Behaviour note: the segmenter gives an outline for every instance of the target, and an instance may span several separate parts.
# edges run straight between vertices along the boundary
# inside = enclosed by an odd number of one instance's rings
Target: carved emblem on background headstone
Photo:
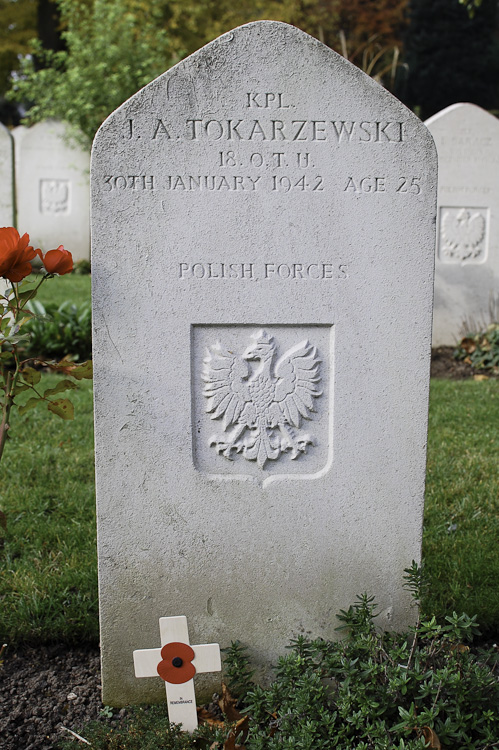
[[[323,394],[319,386],[321,379],[316,347],[304,340],[289,349],[274,363],[278,347],[273,337],[263,330],[252,334],[253,343],[240,355],[222,348],[220,343],[210,347],[203,365],[204,395],[208,400],[206,408],[212,419],[221,419],[225,435],[211,437],[209,444],[228,459],[232,459],[232,453],[241,453],[246,460],[255,460],[262,470],[268,460],[277,460],[283,453],[288,452],[292,460],[307,452],[307,446],[315,444],[311,435],[300,429],[303,419],[311,420],[315,410],[314,400]],[[249,363],[258,363],[252,368]]]
[[[461,262],[465,261],[482,260],[485,253],[485,245],[487,224],[486,209],[466,208],[442,208],[440,219],[440,258],[444,260]]]
[[[68,180],[54,179],[42,179],[40,182],[40,211],[44,214],[62,214],[69,212],[69,193],[70,189]]]

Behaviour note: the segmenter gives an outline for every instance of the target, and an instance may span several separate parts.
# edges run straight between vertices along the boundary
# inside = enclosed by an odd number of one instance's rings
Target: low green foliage
[[[463,360],[477,369],[490,370],[499,373],[499,323],[493,323],[486,328],[486,330],[475,334],[471,334],[461,340],[454,352],[455,359]]]
[[[499,684],[495,673],[497,667],[474,655],[463,645],[477,630],[475,620],[465,615],[447,617],[445,626],[438,624],[434,618],[421,622],[407,634],[379,633],[374,626],[375,605],[371,597],[363,594],[349,610],[338,615],[347,630],[347,637],[339,642],[309,641],[300,637],[293,644],[290,654],[279,661],[274,684],[268,689],[256,687],[248,692],[246,709],[250,716],[250,732],[246,747],[250,750],[268,750],[286,748],[360,750],[413,750],[424,747],[432,731],[444,746],[469,750],[484,750],[498,739],[499,719],[496,710],[499,700]]]
[[[60,359],[68,355],[77,360],[83,361],[91,358],[92,354],[91,305],[89,301],[78,306],[67,300],[58,306],[50,303],[45,306],[37,299],[28,304],[29,309],[34,313],[35,317],[25,324],[24,331],[31,335],[23,353],[24,357],[37,357],[45,359]]]
[[[478,631],[475,619],[454,613],[440,625],[434,617],[420,622],[406,634],[380,632],[375,628],[376,606],[372,598],[364,594],[347,610],[337,615],[347,636],[340,641],[308,640],[301,636],[291,643],[289,654],[279,659],[273,684],[268,688],[258,687],[243,678],[251,673],[245,650],[238,641],[225,650],[224,673],[242,685],[244,713],[250,718],[247,738],[241,740],[246,750],[410,750],[440,746],[462,750],[486,750],[495,746],[499,731],[499,700],[498,659],[486,654],[474,654],[467,645]],[[122,724],[94,724],[82,731],[93,747],[102,750],[181,750],[188,748],[227,750],[236,746],[229,738],[230,726],[215,729],[205,726],[191,736],[179,734],[167,721],[165,707],[152,709],[134,708]],[[406,582],[416,600],[422,595],[422,573],[414,564],[406,572]]]
[[[254,671],[250,666],[250,661],[245,647],[237,640],[228,647],[221,650],[225,657],[225,661],[224,678],[228,688],[234,694],[243,698],[251,687],[251,682]]]
[[[193,747],[190,735],[183,733],[176,725],[170,725],[167,715],[166,706],[155,706],[148,708],[137,707],[131,710],[127,719],[118,726],[111,727],[105,722],[94,722],[83,730],[85,738],[95,750],[160,750],[186,750]],[[75,740],[69,739],[60,741],[58,746],[63,750],[75,750]]]
[[[224,741],[231,730],[225,731],[207,726],[200,727],[193,735],[182,732],[179,726],[169,723],[166,705],[145,707],[137,706],[128,709],[126,718],[120,721],[107,722],[105,721],[93,722],[81,730],[85,738],[95,750],[189,750],[193,748],[200,750],[213,750],[224,747]],[[74,741],[63,739],[58,744],[59,750],[74,750],[75,746]]]

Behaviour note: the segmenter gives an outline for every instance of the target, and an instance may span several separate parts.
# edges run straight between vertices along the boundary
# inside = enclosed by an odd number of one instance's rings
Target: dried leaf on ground
[[[463,644],[453,644],[450,648],[451,651],[456,651],[459,653],[465,653],[470,651],[470,647]]]
[[[227,738],[224,743],[224,750],[245,750],[245,746],[241,744],[236,744],[237,741],[244,742],[248,733],[249,723],[249,718],[245,716],[237,722],[235,726]]]
[[[460,347],[461,348],[469,354],[473,353],[476,349],[476,344],[473,338],[468,337],[462,339],[459,345]]]
[[[224,729],[224,722],[222,721],[208,710],[206,707],[198,707],[197,709],[198,721],[205,723],[213,727]]]
[[[208,707],[199,707],[197,710],[198,720],[216,728],[223,729],[228,724],[234,724],[228,735],[227,739],[224,741],[223,750],[245,750],[244,744],[237,744],[245,741],[248,733],[249,725],[249,716],[243,716],[236,706],[238,700],[232,696],[226,685],[222,683],[222,694],[218,702],[219,706],[227,720],[226,722],[221,721]],[[218,750],[219,746],[218,743],[214,743],[209,750]]]
[[[425,726],[422,731],[426,742],[426,747],[435,750],[441,750],[441,744],[439,739],[437,735],[434,730],[429,727]]]
[[[239,721],[243,717],[240,711],[235,707],[238,702],[238,699],[233,697],[226,685],[222,682],[222,695],[218,702],[221,710],[227,718],[229,722]]]

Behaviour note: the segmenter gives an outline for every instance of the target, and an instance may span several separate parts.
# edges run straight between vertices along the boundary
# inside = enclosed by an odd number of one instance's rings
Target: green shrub
[[[316,750],[335,748],[343,750],[414,750],[425,747],[439,747],[436,737],[443,747],[465,750],[482,750],[492,747],[498,736],[499,683],[491,665],[473,655],[464,644],[476,631],[475,619],[454,613],[443,627],[433,618],[422,622],[407,635],[377,632],[374,626],[375,606],[371,598],[362,595],[353,607],[340,615],[348,630],[348,636],[340,642],[308,641],[300,637],[293,643],[290,654],[279,661],[275,683],[267,691],[257,686],[248,692],[246,709],[251,717],[250,734],[246,745],[249,750],[305,748]]]
[[[86,145],[90,145],[97,129],[106,117],[137,91],[167,69],[174,61],[163,18],[164,4],[161,0],[151,0],[147,3],[122,0],[56,0],[61,19],[61,35],[66,49],[57,52],[43,48],[40,40],[33,42],[34,56],[28,55],[21,59],[21,71],[12,82],[11,98],[28,106],[26,122],[30,124],[52,118],[70,123]]]
[[[249,732],[240,741],[247,750],[410,750],[441,747],[456,750],[487,750],[496,746],[499,733],[499,682],[497,676],[498,659],[479,651],[474,654],[467,645],[478,632],[476,621],[464,614],[447,616],[444,624],[438,624],[434,617],[421,621],[406,634],[380,632],[375,628],[376,606],[372,598],[364,594],[349,609],[338,616],[347,637],[340,641],[308,640],[301,636],[291,643],[289,654],[279,660],[273,684],[268,689],[252,684],[248,658],[244,648],[236,641],[225,653],[224,672],[232,684],[243,682],[243,711],[249,718]],[[134,750],[196,748],[219,750],[236,747],[228,721],[225,728],[203,726],[191,736],[172,733],[166,720],[166,709],[133,709],[121,726],[100,726],[84,732],[96,749]],[[416,601],[420,600],[423,587],[421,572],[414,562],[406,576],[406,584]]]
[[[488,326],[486,330],[463,338],[454,352],[455,359],[463,360],[477,369],[493,370],[499,374],[499,323],[493,323]]]
[[[38,300],[32,300],[28,306],[36,316],[25,325],[25,330],[31,334],[31,339],[25,351],[27,356],[50,359],[55,358],[60,359],[68,354],[81,361],[91,358],[91,305],[89,301],[78,306],[66,300],[59,306],[50,303],[45,306]]]

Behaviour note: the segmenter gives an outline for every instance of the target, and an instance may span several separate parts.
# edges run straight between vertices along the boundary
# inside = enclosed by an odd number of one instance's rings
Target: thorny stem
[[[0,424],[0,460],[1,460],[9,426],[9,416],[13,401],[13,397],[12,393],[17,377],[17,371],[13,374],[8,371],[5,387],[5,398],[2,410],[2,420]]]

